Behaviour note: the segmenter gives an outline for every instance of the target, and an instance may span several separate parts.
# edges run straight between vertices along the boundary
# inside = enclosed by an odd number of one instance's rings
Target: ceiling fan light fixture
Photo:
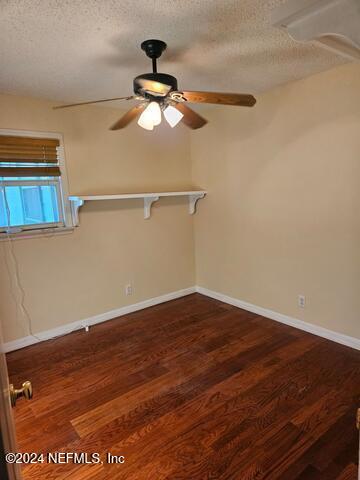
[[[159,105],[157,102],[151,101],[142,113],[138,121],[138,125],[145,129],[149,130],[153,130],[153,128],[161,123],[161,110]]]
[[[164,110],[164,116],[169,125],[173,128],[180,122],[184,115],[178,110],[174,107],[170,105]]]

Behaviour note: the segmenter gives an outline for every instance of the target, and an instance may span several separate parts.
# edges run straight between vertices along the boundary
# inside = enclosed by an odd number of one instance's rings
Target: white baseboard
[[[358,350],[360,350],[360,339],[352,337],[312,324],[303,321],[262,307],[257,306],[211,290],[198,286],[196,288],[197,292],[204,295],[232,305],[276,321],[296,328],[336,342]]]
[[[156,297],[130,305],[122,307],[97,315],[87,318],[45,331],[40,332],[35,334],[35,336],[27,336],[4,344],[2,349],[4,353],[6,353],[26,347],[31,345],[37,343],[70,333],[70,332],[103,322],[121,316],[140,310],[162,303],[188,295],[196,292],[196,287],[188,287],[190,288],[183,289]]]
[[[318,326],[300,320],[265,308],[257,306],[241,300],[198,286],[173,292],[156,297],[134,304],[122,307],[97,315],[74,322],[49,330],[37,333],[36,336],[29,336],[5,343],[2,350],[6,353],[26,347],[30,345],[61,336],[82,328],[93,325],[162,303],[197,292],[204,295],[279,322],[322,337],[347,346],[360,350],[360,339],[352,337]]]

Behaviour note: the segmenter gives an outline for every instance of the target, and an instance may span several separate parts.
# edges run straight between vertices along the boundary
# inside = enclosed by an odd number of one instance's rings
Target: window
[[[49,228],[53,229],[71,226],[65,182],[64,161],[60,136],[31,135],[23,132],[18,135],[9,135],[0,130],[0,233],[16,233],[24,231],[32,231]]]

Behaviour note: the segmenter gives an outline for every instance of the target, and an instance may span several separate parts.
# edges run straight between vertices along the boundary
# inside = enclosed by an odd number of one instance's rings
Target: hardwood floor
[[[81,331],[8,354],[8,363],[11,380],[17,386],[27,379],[32,380],[35,394],[31,402],[19,401],[15,411],[20,450],[28,452],[99,452],[104,463],[90,465],[45,463],[25,466],[24,479],[121,480],[279,479],[286,480],[357,480],[358,434],[354,423],[360,392],[360,352],[286,326],[198,294],[195,294],[94,326],[89,333]],[[106,464],[105,452],[125,457],[125,464]]]

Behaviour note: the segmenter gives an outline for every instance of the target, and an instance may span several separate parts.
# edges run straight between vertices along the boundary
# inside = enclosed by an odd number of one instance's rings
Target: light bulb
[[[156,102],[150,102],[146,109],[142,113],[138,121],[138,125],[145,129],[149,130],[153,130],[153,127],[161,123],[161,110],[159,104]]]
[[[164,111],[164,116],[167,121],[172,128],[176,126],[181,120],[183,118],[183,114],[173,106],[169,105]]]

